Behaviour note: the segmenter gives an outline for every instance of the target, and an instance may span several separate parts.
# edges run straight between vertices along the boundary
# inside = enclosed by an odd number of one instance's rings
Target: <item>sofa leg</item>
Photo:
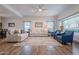
[[[72,41],[71,44],[72,46]]]
[[[63,45],[66,45],[68,43],[62,42]]]
[[[65,44],[63,41],[62,44]]]
[[[63,41],[62,44],[64,44]]]

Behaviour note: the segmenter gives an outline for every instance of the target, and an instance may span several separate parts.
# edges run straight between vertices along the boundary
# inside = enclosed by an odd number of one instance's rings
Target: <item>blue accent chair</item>
[[[63,34],[59,35],[56,36],[58,41],[62,43],[62,44],[67,43],[71,43],[72,46],[73,41],[74,31],[65,31]]]

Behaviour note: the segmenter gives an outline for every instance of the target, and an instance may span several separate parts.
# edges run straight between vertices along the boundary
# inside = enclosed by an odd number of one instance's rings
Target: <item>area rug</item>
[[[57,46],[61,46],[62,44],[58,42],[54,39],[52,38],[54,37],[28,37],[28,38],[21,42],[17,43],[16,43],[12,46],[21,46],[30,45],[34,46],[35,45],[50,45]]]

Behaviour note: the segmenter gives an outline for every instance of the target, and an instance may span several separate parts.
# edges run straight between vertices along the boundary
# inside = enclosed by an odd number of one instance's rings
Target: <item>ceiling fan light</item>
[[[32,11],[33,12],[34,12],[33,8]]]
[[[43,9],[39,9],[40,13],[42,10]]]

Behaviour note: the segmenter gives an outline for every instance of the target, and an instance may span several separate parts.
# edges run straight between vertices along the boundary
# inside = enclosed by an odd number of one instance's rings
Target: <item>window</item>
[[[48,31],[51,32],[53,32],[53,21],[48,21],[47,23],[48,27]]]
[[[58,25],[59,27],[63,25],[63,21],[59,20],[58,23]]]
[[[77,15],[74,15],[68,18],[64,19],[63,23],[65,31],[66,30],[71,30],[79,32],[79,14],[75,14]]]
[[[29,31],[30,27],[31,27],[31,23],[29,22],[24,22],[24,29],[25,31]]]

